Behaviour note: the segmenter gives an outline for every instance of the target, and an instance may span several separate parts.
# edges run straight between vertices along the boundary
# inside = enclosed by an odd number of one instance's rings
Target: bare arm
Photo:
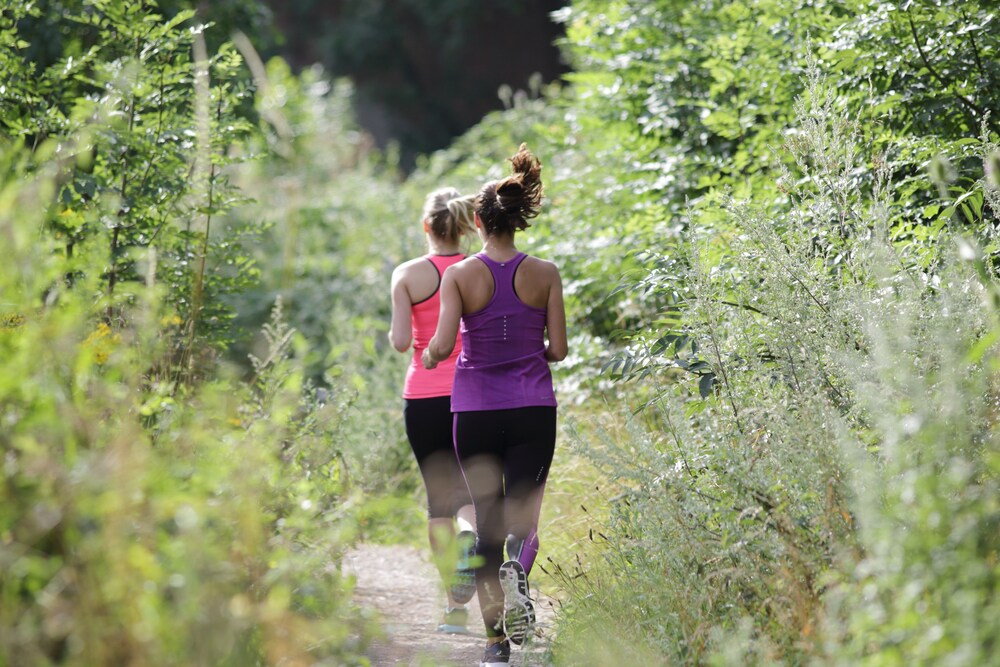
[[[392,276],[391,291],[392,314],[389,335],[389,339],[393,347],[400,352],[405,352],[410,346],[412,337],[411,316],[412,303],[407,289],[404,283],[402,267],[397,267]]]
[[[546,309],[546,330],[548,341],[545,353],[546,359],[553,362],[561,361],[566,357],[568,349],[566,321],[561,280],[557,269],[553,266],[554,280],[550,289]]]
[[[454,267],[449,267],[443,274],[440,290],[440,301],[441,305],[437,327],[434,335],[423,352],[422,359],[425,368],[432,369],[442,360],[447,358],[454,349],[459,327],[462,310],[462,298],[455,275]]]

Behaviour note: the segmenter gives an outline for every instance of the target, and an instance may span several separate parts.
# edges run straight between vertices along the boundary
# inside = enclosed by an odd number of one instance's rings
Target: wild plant
[[[38,157],[5,151],[0,190],[0,232],[11,255],[0,274],[4,326],[0,331],[0,420],[5,484],[0,492],[0,558],[6,574],[0,586],[0,661],[9,664],[275,664],[291,660],[311,664],[343,664],[359,651],[369,630],[350,606],[347,585],[333,562],[349,535],[337,500],[342,483],[336,459],[320,460],[321,449],[329,456],[342,412],[340,404],[302,406],[302,374],[286,357],[291,334],[277,316],[271,326],[272,353],[258,365],[257,389],[223,378],[178,390],[149,379],[149,361],[162,354],[161,319],[173,311],[153,298],[155,287],[134,302],[130,328],[115,331],[101,319],[100,275],[84,272],[68,284],[64,257],[53,250],[57,242],[36,233],[49,207],[25,205],[56,197],[59,169],[23,164]],[[104,258],[95,250],[77,257],[98,266]]]
[[[199,31],[182,28],[190,13],[162,22],[152,3],[90,2],[69,16],[95,44],[81,60],[68,54],[55,68],[38,73],[17,52],[31,36],[17,33],[40,8],[19,2],[1,12],[0,58],[11,74],[0,120],[0,233],[4,250],[0,273],[0,439],[5,483],[0,494],[0,559],[6,572],[0,587],[0,662],[7,664],[340,664],[356,661],[369,630],[350,604],[347,583],[334,563],[352,533],[340,502],[345,483],[337,447],[346,400],[318,401],[288,349],[297,340],[278,309],[262,336],[267,345],[249,385],[215,362],[230,333],[224,293],[246,288],[255,275],[234,234],[218,235],[217,218],[244,198],[228,184],[234,145],[249,129],[235,109],[249,90],[232,46],[211,57],[197,45]]]
[[[893,185],[891,154],[866,155],[863,125],[814,66],[808,73],[783,150],[794,160],[777,183],[784,206],[722,197],[734,235],[694,227],[682,257],[660,257],[656,266],[676,268],[647,276],[644,288],[681,296],[681,328],[648,331],[618,363],[617,370],[646,378],[644,405],[629,439],[591,443],[586,449],[619,489],[598,549],[601,566],[565,583],[576,592],[565,633],[558,639],[554,654],[573,663],[576,643],[587,652],[595,625],[606,626],[676,663],[800,664],[820,655],[880,655],[880,634],[872,623],[864,636],[845,629],[839,639],[866,648],[853,653],[829,638],[828,615],[855,620],[838,582],[864,571],[872,529],[887,543],[898,538],[875,527],[894,523],[890,478],[918,474],[906,462],[889,474],[883,454],[891,436],[875,423],[919,400],[925,410],[964,422],[975,438],[938,428],[953,442],[913,454],[942,462],[954,447],[983,463],[989,429],[974,407],[957,413],[928,391],[920,400],[913,391],[939,372],[954,378],[968,377],[967,351],[991,328],[982,301],[988,272],[977,277],[941,249],[937,273],[920,272],[889,235],[888,224]],[[959,487],[978,501],[988,496],[996,475],[979,463],[950,487],[933,490],[934,503],[951,504]],[[988,502],[969,509],[961,501],[950,509],[983,527],[993,515]],[[975,393],[983,379],[947,392],[954,404],[981,405]],[[893,320],[902,312],[919,312],[919,336],[907,339],[908,324]],[[954,600],[941,579],[932,579],[937,601]],[[985,570],[968,591],[979,597],[989,584]],[[920,378],[907,392],[886,390],[907,377]],[[944,329],[957,335],[948,354],[940,354]],[[870,160],[876,180],[867,185],[858,179]],[[960,635],[941,627],[939,648]],[[990,603],[978,597],[967,608],[985,613]],[[983,644],[965,644],[963,649],[981,657]],[[944,249],[957,238],[943,233],[939,242]],[[912,562],[922,562],[921,546],[913,546]],[[876,410],[866,407],[874,394],[879,396]],[[988,560],[989,545],[974,555]],[[899,345],[884,345],[887,335]]]
[[[204,25],[193,25],[194,10],[182,10],[166,21],[154,0],[135,2],[109,0],[68,6],[56,18],[38,3],[14,2],[2,14],[4,37],[0,42],[0,60],[8,77],[0,126],[6,136],[35,152],[47,145],[66,166],[59,182],[58,202],[43,227],[78,272],[94,270],[75,258],[97,244],[106,249],[108,264],[101,273],[100,291],[106,324],[115,330],[129,323],[130,304],[147,281],[148,271],[166,290],[164,298],[174,306],[177,321],[164,329],[172,344],[165,348],[165,372],[191,379],[199,375],[231,338],[229,322],[233,314],[222,297],[247,288],[255,278],[242,246],[254,227],[232,228],[224,235],[218,233],[219,218],[247,198],[230,184],[230,166],[243,157],[235,148],[253,131],[243,107],[253,91],[239,55],[229,42],[210,56],[205,48]],[[21,54],[48,36],[41,29],[49,19],[57,23],[50,29],[67,36],[58,60],[46,67]],[[156,262],[148,265],[149,249],[155,253]]]

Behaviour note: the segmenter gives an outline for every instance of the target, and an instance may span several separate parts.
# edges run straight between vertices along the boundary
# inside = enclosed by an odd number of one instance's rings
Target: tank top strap
[[[437,272],[437,285],[432,293],[423,299],[412,304],[414,306],[424,304],[435,298],[438,294],[445,269],[454,264],[462,260],[465,256],[460,253],[452,255],[443,255],[427,254],[422,257],[430,262]]]
[[[526,253],[520,252],[509,260],[502,262],[497,262],[487,256],[483,251],[475,256],[483,261],[490,271],[494,281],[495,297],[507,298],[516,296],[513,283],[516,271],[522,261],[527,257]]]
[[[443,274],[444,269],[462,259],[464,259],[464,255],[457,253],[453,255],[438,255],[429,253],[424,256],[435,268],[438,272],[439,276]]]

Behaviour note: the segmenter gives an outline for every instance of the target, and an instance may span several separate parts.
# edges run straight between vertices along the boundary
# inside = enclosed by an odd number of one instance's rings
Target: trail
[[[435,632],[444,606],[444,596],[439,587],[437,573],[425,554],[413,547],[396,545],[360,545],[347,553],[344,560],[344,570],[356,577],[355,601],[362,606],[375,610],[382,619],[386,637],[375,642],[367,654],[373,666],[444,666],[471,667],[479,665],[485,644],[485,636],[477,598],[468,604],[470,635],[452,635]],[[536,602],[536,635],[527,647],[513,647],[510,663],[512,667],[540,667],[545,664],[542,659],[552,631],[553,601],[543,593]],[[532,598],[538,594],[532,590]]]

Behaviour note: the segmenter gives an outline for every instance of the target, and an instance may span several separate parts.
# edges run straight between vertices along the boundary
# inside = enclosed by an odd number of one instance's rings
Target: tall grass
[[[96,139],[122,129],[98,113],[85,128],[43,138],[29,149],[22,141],[4,138],[0,158],[0,231],[4,257],[0,272],[0,447],[4,482],[0,490],[0,625],[0,665],[277,665],[356,664],[373,630],[350,602],[350,584],[339,571],[338,556],[357,534],[344,500],[351,492],[345,464],[336,454],[350,408],[349,384],[338,381],[321,397],[309,387],[303,362],[292,353],[303,341],[276,307],[262,327],[261,343],[247,378],[210,352],[225,344],[224,322],[186,321],[185,272],[148,237],[124,250],[107,242],[121,223],[120,198],[99,192],[80,205],[67,206],[66,191],[94,161]],[[227,248],[210,261],[234,260],[233,242],[214,223],[191,238],[183,233],[187,208],[161,206],[154,221],[133,209],[143,224],[167,226],[170,234],[198,242],[203,261],[210,246]],[[250,267],[200,269],[199,318],[224,310],[219,293],[246,288]],[[219,155],[194,153],[181,157],[202,162],[211,179],[229,179],[233,169],[213,171]],[[187,340],[193,372],[177,372],[177,340]],[[68,246],[62,225],[69,214],[82,236]],[[113,302],[108,296],[109,271],[128,266],[116,275]],[[233,200],[223,208],[208,200],[203,215],[219,215]],[[104,178],[112,179],[115,162],[101,162]],[[184,128],[189,120],[172,115],[169,120]],[[225,65],[238,66],[229,50]]]
[[[726,238],[696,227],[689,238],[683,286],[650,275],[651,289],[684,293],[687,330],[663,342],[664,331],[651,331],[647,342],[648,378],[634,400],[643,406],[627,431],[578,433],[577,444],[614,484],[607,518],[594,521],[598,540],[581,545],[587,565],[561,577],[572,597],[553,650],[557,664],[615,664],[623,656],[674,664],[995,664],[997,557],[997,445],[994,414],[996,304],[993,278],[971,241],[943,231],[935,247],[937,272],[920,271],[929,262],[888,239],[886,210],[893,200],[892,155],[866,155],[862,126],[815,69],[796,108],[796,122],[784,147],[797,166],[778,183],[786,198],[780,215],[771,203],[718,199],[738,234]],[[866,184],[856,179],[861,161],[875,163],[876,181]],[[700,384],[684,379],[698,369]]]

